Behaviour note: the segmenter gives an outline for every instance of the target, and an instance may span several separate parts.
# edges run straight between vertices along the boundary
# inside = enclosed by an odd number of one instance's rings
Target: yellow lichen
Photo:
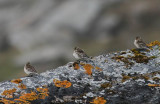
[[[111,58],[114,59],[118,62],[122,61],[122,63],[123,61],[127,68],[128,67],[129,67],[133,65],[133,64],[134,63],[129,61],[130,58],[128,57],[120,56],[116,56]]]
[[[122,82],[124,82],[131,79],[135,80],[142,79],[146,81],[147,81],[151,79],[152,79],[153,81],[160,82],[160,78],[155,76],[158,74],[160,74],[160,71],[156,71],[154,72],[143,74],[137,74],[137,73],[125,75],[126,74],[122,74]]]
[[[121,82],[125,82],[125,81],[130,79],[132,77],[125,75],[124,74]]]
[[[152,78],[153,80],[158,82],[159,80],[160,82],[160,78],[159,77],[156,77]]]
[[[133,76],[132,79],[134,80],[138,80],[139,78],[139,76]]]
[[[132,56],[128,55],[127,57],[121,56],[116,56],[111,58],[114,59],[118,62],[122,61],[123,63],[124,61],[124,65],[125,64],[127,68],[133,65],[134,63],[130,60],[133,60],[138,63],[148,63],[149,61],[150,60],[156,58],[156,56],[147,57],[145,54],[146,53],[142,53],[136,49],[132,49],[131,51],[133,52],[134,56]]]
[[[152,77],[156,75],[156,74],[160,74],[160,71],[157,71],[149,73],[153,76]]]
[[[160,84],[148,84],[149,87],[160,87]]]
[[[17,84],[21,83],[23,81],[20,79],[14,79],[16,80],[11,80],[12,83],[16,83]]]
[[[26,85],[25,85],[21,83],[21,84],[18,85],[18,88],[22,89],[26,89],[27,88]]]
[[[149,75],[141,75],[140,78],[145,80],[149,80]]]
[[[148,57],[144,55],[140,54],[135,54],[135,56],[133,56],[130,58],[134,60],[138,63],[148,63],[151,58],[152,60],[152,57]]]
[[[13,89],[7,90],[6,90],[0,95],[6,96],[6,98],[13,98],[13,93],[17,92],[16,91],[16,89],[14,87]]]
[[[126,75],[122,74],[122,82],[124,82],[130,79],[136,80],[140,79],[149,80],[150,79],[149,75],[150,75],[148,72],[147,74],[141,75],[142,74],[136,75],[129,75],[131,74]]]
[[[99,71],[103,71],[101,68],[97,67],[94,68]]]
[[[112,84],[110,83],[103,83],[102,85],[101,83],[101,88],[113,87],[112,86]]]
[[[152,42],[146,45],[149,47],[156,46],[154,45],[160,46],[160,42],[156,40],[157,41]]]
[[[106,104],[107,101],[102,97],[96,97],[96,98],[92,100],[94,101],[89,103],[98,104]]]
[[[134,53],[134,56],[130,56],[129,59],[131,59],[137,62],[138,63],[148,63],[149,60],[156,58],[155,56],[148,57],[144,54],[146,53],[142,53],[136,49],[135,49],[130,50]],[[146,51],[148,51],[147,49]]]
[[[60,81],[56,79],[53,80],[53,81],[56,87],[62,87],[67,88],[71,87],[72,83],[71,85],[71,82],[67,81],[68,80]]]
[[[131,49],[131,51],[135,54],[139,54],[140,52],[136,49]]]

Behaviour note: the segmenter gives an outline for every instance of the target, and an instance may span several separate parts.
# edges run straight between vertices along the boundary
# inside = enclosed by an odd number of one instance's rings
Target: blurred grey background
[[[6,80],[8,79],[22,77],[27,75],[23,71],[23,67],[26,62],[30,61],[36,68],[38,72],[42,72],[47,70],[52,69],[65,64],[70,61],[76,61],[72,55],[73,47],[78,46],[86,51],[88,55],[93,56],[110,52],[134,48],[133,42],[136,36],[140,36],[148,43],[155,40],[160,40],[160,0],[0,0],[0,81]]]

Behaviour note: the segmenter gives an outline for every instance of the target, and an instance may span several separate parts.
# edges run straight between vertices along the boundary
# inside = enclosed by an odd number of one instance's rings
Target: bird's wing
[[[87,54],[85,52],[83,55],[84,57],[89,58]]]
[[[144,41],[139,41],[138,43],[141,48],[147,47],[146,43],[142,42]]]
[[[87,57],[88,59],[88,55],[83,51],[85,50],[80,49],[76,50],[79,52],[81,57]]]
[[[76,50],[80,53],[84,53],[85,52],[81,49],[79,48]]]
[[[30,64],[28,67],[32,72],[36,72],[37,73],[36,69],[32,66]]]
[[[88,57],[88,55],[83,51],[85,50],[83,50],[79,48],[79,49],[76,50],[79,52],[80,57],[85,58],[83,57]]]

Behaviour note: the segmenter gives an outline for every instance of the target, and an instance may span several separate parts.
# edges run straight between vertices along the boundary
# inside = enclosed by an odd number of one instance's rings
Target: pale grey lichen
[[[93,66],[92,71],[92,75],[86,74],[83,65],[78,64],[80,68],[78,70],[74,70],[74,66],[71,65],[74,63],[69,63],[63,66],[44,72],[39,75],[31,77],[27,77],[21,78],[23,84],[28,88],[24,90],[18,88],[18,84],[13,83],[8,81],[0,83],[0,97],[6,97],[2,94],[4,90],[12,89],[15,88],[23,91],[27,93],[31,91],[35,91],[37,87],[41,87],[46,85],[49,90],[49,96],[45,99],[40,101],[41,104],[55,102],[58,98],[63,100],[63,96],[74,96],[74,100],[70,100],[64,103],[88,103],[92,101],[94,97],[103,97],[107,100],[108,104],[134,104],[151,103],[158,104],[160,101],[160,96],[159,98],[160,93],[156,93],[160,90],[159,89],[153,88],[148,86],[149,83],[154,84],[160,84],[160,81],[153,80],[153,77],[160,78],[160,58],[159,49],[156,45],[152,50],[148,51],[143,51],[144,55],[148,57],[155,57],[150,59],[149,59],[147,63],[138,63],[132,59],[127,59],[134,64],[127,68],[125,62],[118,60],[113,59],[113,57],[118,56],[122,56],[126,58],[130,56],[136,55],[130,50],[119,52],[112,53],[104,55],[97,56],[90,60],[80,62],[84,64],[88,64]],[[61,81],[66,80],[72,83],[72,86],[68,88],[59,88],[54,85],[53,79],[57,79]],[[102,71],[96,69],[95,67],[99,67]],[[13,99],[15,98],[21,95],[16,95]]]

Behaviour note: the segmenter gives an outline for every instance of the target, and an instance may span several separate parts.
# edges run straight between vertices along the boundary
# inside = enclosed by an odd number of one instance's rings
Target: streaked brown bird
[[[83,51],[85,50],[78,48],[80,47],[75,47],[74,50],[73,55],[76,59],[80,60],[78,59],[85,59],[89,58],[88,55]]]
[[[29,75],[38,74],[34,67],[29,63],[31,62],[27,62],[27,64],[25,64],[24,68],[24,72]]]
[[[141,37],[137,36],[134,42],[134,45],[138,48],[148,48],[148,47],[144,41],[143,41]]]

